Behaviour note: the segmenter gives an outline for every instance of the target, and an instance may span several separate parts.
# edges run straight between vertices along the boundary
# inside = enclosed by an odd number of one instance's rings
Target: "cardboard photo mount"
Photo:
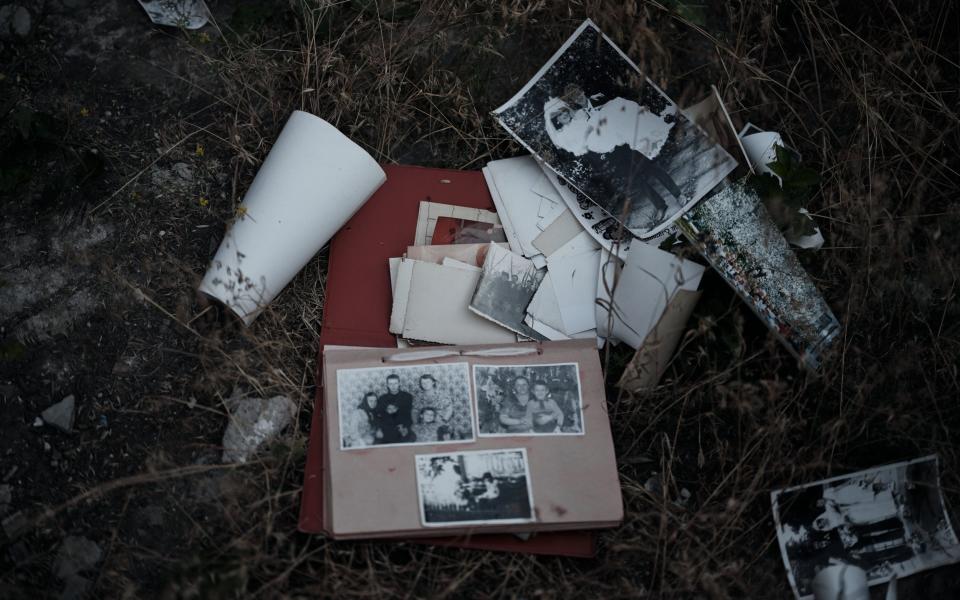
[[[383,165],[388,180],[359,210],[330,242],[325,303],[318,352],[325,346],[334,344],[388,348],[396,347],[396,338],[388,332],[392,300],[388,258],[400,256],[411,242],[410,232],[416,229],[420,201],[428,198],[436,201],[492,210],[493,203],[481,172],[392,165]],[[591,530],[544,532],[523,540],[511,534],[449,535],[438,532],[435,537],[411,540],[436,546],[495,551],[588,558],[596,554],[596,534]],[[325,416],[322,408],[323,388],[318,359],[317,382],[301,499],[298,529],[305,533],[323,535],[324,428]]]
[[[527,454],[535,517],[531,523],[505,524],[494,522],[444,527],[446,531],[461,535],[484,532],[527,533],[613,527],[623,522],[623,505],[605,395],[603,375],[594,340],[571,340],[555,342],[436,347],[426,349],[361,349],[334,347],[323,352],[326,420],[325,434],[326,468],[324,487],[324,529],[335,539],[351,539],[436,536],[439,528],[422,523],[415,465],[417,455],[471,451],[524,448]],[[470,366],[472,397],[477,398],[472,368],[478,365],[527,366],[577,363],[584,434],[575,436],[521,434],[479,438],[458,443],[375,446],[352,452],[340,451],[339,410],[337,379],[338,370],[431,365],[466,362]]]

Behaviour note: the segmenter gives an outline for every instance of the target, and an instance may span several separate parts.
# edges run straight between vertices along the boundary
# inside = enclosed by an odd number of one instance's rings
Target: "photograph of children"
[[[482,269],[481,276],[469,306],[471,311],[529,339],[542,340],[545,338],[524,323],[525,311],[546,273],[546,269],[537,269],[533,262],[496,244],[490,244]]]
[[[698,248],[700,252],[796,357],[813,370],[818,369],[822,358],[839,334],[840,324],[782,234],[767,212],[757,192],[742,180],[729,184],[702,202],[678,221],[677,226]]]
[[[502,126],[551,169],[642,239],[660,232],[738,166],[736,160],[679,110],[676,104],[642,73],[592,22],[587,19],[521,91],[494,112]]]
[[[495,242],[506,242],[507,240],[503,226],[498,223],[489,223],[453,217],[438,217],[431,241],[431,245],[471,244]]]
[[[866,571],[869,585],[886,582],[894,575],[901,578],[917,572],[957,561],[960,557],[960,546],[946,511],[940,487],[937,456],[921,458],[773,492],[771,496],[773,512],[781,552],[791,585],[797,598],[812,598],[812,581],[819,571],[828,566],[841,564],[854,565]]]
[[[584,434],[581,391],[577,363],[572,363],[538,365],[474,365],[474,380],[477,397],[478,428],[480,437],[566,435],[580,435]]]
[[[426,526],[436,526],[525,523],[534,521],[532,493],[525,449],[519,448],[422,455],[415,456],[422,524]]]
[[[337,381],[341,450],[358,449],[378,446],[448,443],[475,439],[467,363],[438,364],[337,370]]]

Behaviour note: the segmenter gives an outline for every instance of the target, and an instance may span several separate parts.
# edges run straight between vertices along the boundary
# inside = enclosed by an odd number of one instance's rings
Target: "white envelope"
[[[612,310],[612,319],[607,311],[597,307],[597,321],[598,335],[617,338],[634,348],[639,348],[650,331],[656,326],[673,296],[679,290],[696,291],[705,270],[704,266],[676,256],[647,244],[633,244],[618,277],[615,276],[616,266],[608,262],[598,273],[597,297],[603,301],[611,302],[606,288],[613,287]]]

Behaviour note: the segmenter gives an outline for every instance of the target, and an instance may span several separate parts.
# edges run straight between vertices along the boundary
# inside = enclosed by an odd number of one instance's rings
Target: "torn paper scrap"
[[[794,254],[753,188],[742,180],[730,184],[699,204],[678,222],[678,227],[694,244],[715,269],[753,310],[794,356],[810,369],[817,370],[840,332],[840,325],[830,308]]]
[[[515,253],[491,244],[474,294],[469,304],[469,309],[478,315],[531,339],[542,340],[543,336],[530,329],[523,321],[526,309],[546,273],[544,269],[538,269],[533,262]]]
[[[946,510],[940,482],[938,458],[933,455],[771,492],[772,511],[782,558],[795,596],[800,600],[814,599],[814,580],[822,570],[839,563],[860,565],[865,571],[868,584],[872,586],[960,560],[960,545]]]
[[[544,276],[526,309],[527,316],[553,330],[563,334],[563,338],[557,338],[552,335],[547,335],[548,339],[567,339],[567,334],[563,330],[562,316],[560,312],[559,302],[551,278],[549,270]]]
[[[737,162],[679,110],[675,103],[641,72],[608,37],[602,34],[593,22],[587,19],[522,90],[494,112],[500,124],[533,154],[587,198],[619,219],[635,234],[643,239],[659,233],[736,168]]]
[[[584,229],[571,211],[566,209],[533,240],[533,244],[544,256],[548,257],[579,234],[584,233]]]
[[[684,115],[704,130],[710,139],[721,146],[730,154],[745,162],[749,168],[753,169],[745,150],[716,86],[711,86],[711,93],[705,98],[699,102],[682,110]]]
[[[495,213],[487,210],[425,201],[420,201],[416,230],[413,245],[423,246],[434,244],[451,244],[506,241],[499,216]],[[438,222],[442,226],[436,241]]]
[[[335,234],[385,181],[386,174],[370,155],[327,122],[306,112],[294,111],[260,168],[204,276],[199,291],[223,303],[249,325],[303,267]]]
[[[489,243],[481,244],[463,244],[416,246],[409,246],[406,251],[406,257],[413,260],[443,264],[444,260],[449,258],[479,267],[483,265],[489,247]],[[499,246],[504,247],[506,243],[500,243]]]
[[[776,146],[781,146],[799,159],[799,153],[786,146],[780,134],[775,132],[763,131],[749,122],[741,131],[740,135],[748,158],[755,171],[759,174],[769,174],[782,184],[781,178],[772,171],[768,165],[777,160],[776,151]],[[811,235],[796,234],[787,236],[787,240],[794,246],[804,249],[818,249],[822,247],[825,241],[818,226]],[[798,210],[813,221],[805,207]]]
[[[548,270],[558,303],[564,334],[573,334],[589,330],[596,329],[595,303],[597,296],[597,287],[600,249],[596,249],[591,251],[572,256],[566,256],[555,259],[548,259]]]
[[[586,196],[570,186],[552,171],[544,166],[543,172],[554,186],[567,208],[583,229],[590,233],[593,238],[607,250],[611,252],[621,253],[627,251],[635,236],[615,218],[592,201]]]
[[[680,289],[674,294],[657,324],[647,336],[626,367],[617,385],[622,389],[636,393],[654,388],[658,384],[684,335],[690,317],[702,293]]]
[[[600,306],[606,306],[610,313],[601,315],[597,323],[598,332],[605,337],[612,336],[635,348],[639,348],[661,318],[669,303],[678,290],[696,291],[706,267],[646,244],[634,244],[618,276],[607,280],[611,268],[602,264],[604,279],[600,281],[597,291]],[[612,298],[606,294],[612,289]]]
[[[546,176],[541,173],[541,177],[531,190],[535,194],[540,198],[537,211],[538,220],[537,223],[537,228],[541,231],[545,230],[552,222],[567,210],[564,203],[557,193],[555,189]]]
[[[533,191],[534,186],[543,178],[543,174],[535,159],[529,155],[489,162],[482,170],[498,213],[502,219],[511,250],[528,258],[540,253],[532,244],[532,240],[542,231],[538,227],[540,206],[544,201],[543,197]]]
[[[558,330],[537,320],[528,313],[524,317],[524,323],[548,340],[554,341],[571,339],[569,336]]]
[[[138,0],[150,19],[155,24],[164,26],[181,27],[191,30],[201,28],[209,21],[209,11],[204,0]]]
[[[459,268],[468,270],[476,272],[482,272],[482,268],[474,265],[470,264],[454,259],[447,257],[445,257],[441,263],[443,266],[447,266]]]
[[[394,314],[403,311],[402,328],[397,329],[391,320],[391,332],[408,339],[447,344],[511,343],[516,341],[516,335],[509,330],[472,312],[468,307],[482,272],[456,267],[409,260],[403,260],[398,274],[397,297],[394,304]],[[407,298],[400,298],[403,289],[407,290]],[[409,278],[405,285],[404,277]]]

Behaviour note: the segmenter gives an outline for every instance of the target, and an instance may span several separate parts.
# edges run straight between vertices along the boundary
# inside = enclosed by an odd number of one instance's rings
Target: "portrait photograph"
[[[577,363],[540,365],[474,365],[474,382],[477,395],[478,428],[480,437],[565,435],[582,435],[584,431],[580,382]]]
[[[501,125],[554,172],[642,239],[659,233],[735,169],[738,162],[681,112],[678,106],[634,65],[591,21],[587,20],[522,90],[494,112]]]
[[[347,450],[382,446],[440,444],[475,440],[468,363],[422,365],[350,369],[337,370],[337,393],[338,399],[341,449]]]

